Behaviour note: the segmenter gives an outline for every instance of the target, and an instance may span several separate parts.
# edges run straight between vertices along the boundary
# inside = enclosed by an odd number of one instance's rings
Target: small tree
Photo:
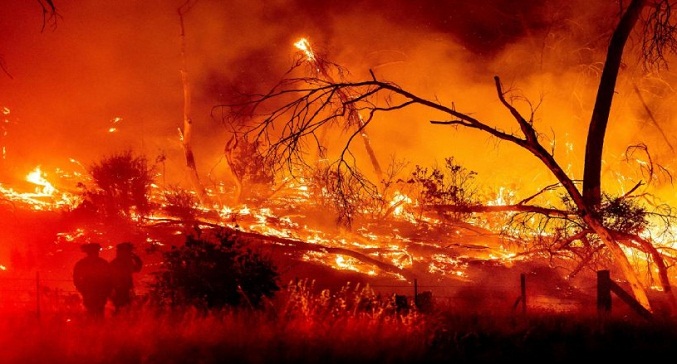
[[[188,235],[185,244],[179,247],[174,246],[171,250],[164,253],[163,269],[157,272],[155,281],[151,285],[150,293],[152,299],[161,304],[192,306],[205,309],[214,309],[228,307],[246,307],[261,308],[264,297],[272,297],[279,290],[277,270],[270,259],[244,246],[236,236],[218,232],[212,237],[206,237],[199,233],[195,235]]]
[[[99,214],[106,218],[117,217],[130,218],[134,212],[142,217],[149,212],[151,208],[149,197],[150,188],[154,178],[153,170],[145,156],[135,156],[128,150],[104,158],[99,162],[92,165],[88,170],[94,185],[91,189],[82,184],[80,186],[83,190],[83,202],[78,208],[91,212]]]
[[[273,193],[273,187],[275,180],[273,167],[269,161],[260,152],[258,141],[250,142],[246,137],[242,137],[233,131],[233,135],[226,145],[224,152],[227,164],[233,177],[237,189],[235,202],[239,203],[248,198],[255,198],[264,199]]]
[[[471,217],[470,206],[479,204],[478,189],[475,182],[476,172],[468,169],[457,163],[454,157],[445,158],[444,170],[434,166],[429,172],[429,169],[417,165],[412,173],[411,178],[406,182],[413,185],[419,190],[418,194],[419,202],[424,208],[434,208],[441,205],[451,206],[455,206],[455,209],[439,210],[440,214],[452,220],[462,221]]]

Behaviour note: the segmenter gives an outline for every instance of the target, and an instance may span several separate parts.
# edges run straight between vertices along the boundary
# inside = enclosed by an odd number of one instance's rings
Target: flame
[[[271,201],[265,206],[214,204],[210,206],[198,205],[196,209],[212,216],[212,220],[205,218],[206,223],[221,224],[244,231],[258,233],[268,236],[295,240],[319,246],[318,251],[306,251],[302,256],[303,260],[327,266],[337,270],[352,271],[371,276],[391,275],[402,280],[407,280],[394,270],[388,271],[377,268],[372,262],[322,248],[339,248],[358,253],[404,271],[413,267],[414,263],[427,267],[427,273],[466,280],[470,279],[466,273],[468,261],[475,259],[496,260],[507,265],[519,258],[517,254],[500,244],[464,255],[453,255],[445,252],[426,254],[413,248],[422,238],[413,238],[398,228],[380,231],[372,225],[359,226],[353,233],[345,235],[323,230],[306,222],[310,217],[297,212],[290,213],[289,203],[312,206],[311,189],[302,181],[289,184],[288,196],[283,198],[283,207]],[[66,206],[75,206],[77,201],[75,197],[60,192],[48,179],[40,165],[26,175],[26,181],[38,186],[34,192],[18,192],[0,186],[0,192],[10,199],[28,204],[35,209],[57,209]],[[418,209],[416,201],[401,191],[394,191],[387,205],[391,211],[390,220],[405,224],[419,225],[423,223],[436,229],[443,229],[445,225],[442,221],[411,209]],[[438,235],[424,242],[438,251],[448,244],[447,238],[456,241],[462,237],[457,228],[446,235]],[[72,231],[59,233],[56,242],[71,243],[86,239],[87,231],[79,228]],[[491,204],[506,204],[515,198],[515,192],[507,187],[500,189]],[[646,235],[668,247],[674,247],[676,243],[667,236],[653,236],[647,230]],[[151,198],[157,200],[165,192],[161,186],[152,185]],[[58,175],[70,178],[82,178],[82,173],[59,170]],[[630,248],[624,248],[634,262],[644,259]],[[152,214],[149,219],[166,219],[159,211]],[[488,247],[494,243],[486,241],[478,241],[477,246]],[[162,246],[163,242],[149,241],[153,245]],[[72,159],[71,163],[81,167],[80,163]],[[177,229],[176,235],[184,233]],[[677,233],[676,227],[671,236]]]
[[[393,198],[390,203],[391,208],[393,208],[393,215],[398,216],[402,216],[405,210],[405,204],[411,204],[413,200],[406,195],[402,194],[398,191],[396,191]]]
[[[24,203],[35,210],[57,210],[66,207],[74,207],[79,203],[80,199],[70,193],[64,192],[60,193],[46,177],[40,166],[38,166],[26,175],[25,180],[38,186],[31,192],[20,192],[4,186],[0,183],[0,192],[7,200]]]
[[[365,224],[348,233],[325,230],[312,224],[314,216],[306,216],[293,206],[302,206],[311,210],[320,206],[312,197],[313,190],[303,180],[287,184],[285,193],[279,192],[280,200],[266,200],[265,206],[254,206],[250,204],[238,204],[214,203],[209,206],[199,205],[194,207],[203,214],[201,220],[208,224],[223,225],[245,232],[252,232],[271,237],[295,240],[317,246],[307,250],[301,255],[303,260],[339,270],[356,272],[369,276],[387,276],[402,280],[407,280],[398,270],[405,272],[412,269],[415,264],[430,274],[457,279],[471,280],[467,273],[468,262],[479,259],[496,261],[501,264],[509,265],[520,257],[508,248],[481,235],[474,243],[469,242],[463,254],[447,249],[450,244],[464,245],[466,238],[457,228],[447,229],[450,225],[432,215],[421,211],[417,201],[401,191],[393,191],[386,205],[390,213],[387,217],[390,226],[384,229],[376,223]],[[60,208],[76,206],[78,199],[72,195],[60,192],[48,178],[40,165],[26,175],[26,181],[38,186],[34,192],[18,192],[0,185],[0,194],[13,201],[20,201],[37,210],[55,210]],[[57,234],[57,243],[72,243],[86,239],[89,232],[78,228]],[[508,187],[502,187],[490,203],[494,205],[511,203],[515,198],[515,191]],[[646,232],[653,240],[673,249],[676,243],[667,236],[652,236],[650,232]],[[166,192],[160,185],[152,185],[151,199],[159,203]],[[68,172],[58,168],[58,177],[82,179],[83,174],[76,171]],[[148,220],[172,218],[155,210],[151,216],[146,216]],[[643,259],[638,253],[627,248],[626,252],[633,261]],[[293,245],[282,240],[271,240],[270,244],[285,246]],[[166,244],[149,238],[148,243],[158,247]],[[227,194],[228,188],[217,189],[212,194]],[[80,168],[84,168],[77,160],[71,158],[70,162]],[[428,228],[433,235],[422,235]],[[185,233],[178,228],[175,233],[179,235]],[[483,248],[473,250],[473,245]],[[419,230],[414,234],[410,233],[415,229]],[[372,259],[384,265],[375,264]],[[0,270],[7,270],[1,264]],[[672,235],[677,234],[677,226]],[[214,201],[224,200],[217,197]]]
[[[427,254],[415,249],[417,245],[424,244],[436,251],[442,251],[450,243],[446,239],[457,241],[462,237],[458,229],[427,239],[411,236],[398,227],[381,231],[373,225],[359,226],[354,232],[345,235],[323,230],[308,223],[307,219],[312,217],[289,209],[289,203],[311,206],[310,190],[306,184],[289,184],[289,196],[284,198],[282,207],[269,200],[266,206],[215,204],[208,206],[200,205],[195,207],[213,218],[202,218],[208,223],[225,225],[242,231],[259,233],[267,236],[291,239],[318,246],[318,250],[307,251],[302,254],[302,259],[338,270],[358,272],[370,276],[390,275],[399,280],[407,280],[396,269],[404,271],[412,268],[415,262],[431,274],[458,279],[469,280],[467,273],[468,261],[482,259],[497,261],[507,265],[519,258],[517,254],[499,243],[488,249],[494,243],[481,240],[474,244],[484,249],[460,255],[443,252]],[[35,209],[56,209],[66,206],[74,206],[77,201],[74,197],[61,193],[48,179],[41,167],[38,166],[27,174],[26,180],[38,186],[34,193],[20,193],[0,186],[0,192],[6,197],[29,204]],[[425,224],[436,229],[443,229],[446,225],[440,220],[411,210],[418,208],[414,200],[400,191],[394,191],[387,206],[391,209],[390,222],[416,225]],[[58,234],[56,242],[71,243],[86,239],[87,231],[79,228],[72,231]],[[388,271],[378,268],[370,261],[323,248],[336,248],[345,249],[392,266],[394,270]],[[514,199],[514,191],[506,187],[500,190],[492,204],[507,203]],[[165,193],[161,186],[153,185],[151,198],[155,199]],[[80,178],[82,174],[74,172],[67,173],[60,170],[59,175]],[[627,254],[635,261],[643,258],[628,249]],[[148,219],[159,219],[168,218],[157,211]],[[664,237],[665,246],[675,246],[675,242]],[[163,242],[148,240],[149,244],[163,246]],[[657,236],[651,236],[654,241],[663,241]],[[69,160],[74,164],[81,166],[76,160]],[[272,242],[285,246],[284,242]],[[184,234],[177,229],[176,234]],[[1,271],[7,268],[0,265]],[[673,232],[677,235],[677,226]]]
[[[302,38],[295,43],[294,42],[294,46],[300,50],[305,53],[306,57],[309,62],[316,62],[316,58],[314,53],[310,45],[309,41],[305,38]]]
[[[56,190],[52,184],[44,178],[43,174],[41,170],[40,166],[38,166],[26,176],[26,180],[37,185],[42,187],[39,193],[50,196],[56,192]]]

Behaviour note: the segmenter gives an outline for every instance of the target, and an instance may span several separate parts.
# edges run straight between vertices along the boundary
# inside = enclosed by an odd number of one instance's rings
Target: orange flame
[[[294,42],[294,46],[305,53],[306,57],[309,62],[315,62],[316,60],[315,55],[310,45],[309,41],[305,38],[302,38],[295,43]]]
[[[45,195],[52,195],[56,190],[52,184],[44,178],[41,170],[40,166],[38,166],[26,176],[26,180],[39,186],[42,186],[41,190],[37,192]]]

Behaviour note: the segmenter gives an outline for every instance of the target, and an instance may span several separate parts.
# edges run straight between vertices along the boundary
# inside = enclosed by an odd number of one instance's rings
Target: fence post
[[[38,319],[40,319],[41,311],[40,312],[41,307],[40,306],[40,280],[39,271],[36,271],[36,315]]]
[[[527,310],[527,306],[526,285],[526,274],[524,273],[520,273],[521,291],[522,312],[523,315],[526,315]]]

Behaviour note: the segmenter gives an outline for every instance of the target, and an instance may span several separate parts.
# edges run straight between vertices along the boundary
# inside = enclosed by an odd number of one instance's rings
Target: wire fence
[[[585,296],[578,295],[570,298],[556,296],[549,292],[542,291],[535,285],[531,286],[525,279],[525,275],[521,275],[521,280],[509,281],[497,281],[493,283],[470,284],[466,282],[439,284],[428,284],[416,280],[399,284],[369,284],[369,288],[380,294],[404,297],[415,305],[421,297],[426,300],[433,300],[434,304],[452,307],[473,307],[478,308],[482,305],[525,313],[527,306],[531,311],[536,309],[565,312],[580,308],[582,302],[594,307],[597,284],[593,282],[580,290]],[[45,314],[70,313],[82,311],[81,298],[70,279],[58,279],[47,277],[37,271],[33,277],[20,277],[0,276],[0,313],[9,314],[33,314],[39,317]]]

